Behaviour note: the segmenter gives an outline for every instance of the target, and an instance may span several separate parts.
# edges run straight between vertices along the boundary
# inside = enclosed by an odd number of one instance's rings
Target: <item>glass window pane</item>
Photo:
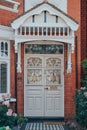
[[[4,56],[4,44],[5,43],[1,42],[1,56]]]
[[[6,41],[5,46],[5,50],[8,51],[8,45]]]
[[[7,57],[8,55],[8,43],[6,42],[1,42],[0,50],[1,52],[0,53],[1,55],[0,56],[3,57]]]
[[[9,55],[8,54],[8,43],[6,41],[5,46],[5,56]]]
[[[25,45],[25,53],[28,54],[28,53],[31,54],[63,54],[63,45],[57,45],[53,44],[51,45],[47,44],[49,45],[40,45],[36,44],[38,45],[32,44],[34,45]]]
[[[1,51],[5,50],[4,49],[4,44],[5,43],[1,42]]]
[[[0,93],[6,93],[7,91],[7,64],[1,64],[0,67]]]

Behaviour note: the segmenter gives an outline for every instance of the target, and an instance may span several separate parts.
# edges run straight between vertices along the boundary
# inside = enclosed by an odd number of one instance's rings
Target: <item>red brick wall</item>
[[[22,113],[23,115],[24,111],[24,44],[22,44],[21,51],[22,52],[21,57],[22,60],[21,61],[22,65],[21,63],[22,71],[22,73],[17,73],[17,78],[15,81],[15,68],[17,63],[16,59],[16,55],[14,51],[14,41],[11,41],[11,42],[10,46],[11,44],[10,51],[10,60],[11,58],[10,63],[10,84],[11,96],[16,98],[16,94],[15,90],[17,89],[17,111],[18,113]],[[17,81],[17,85],[16,87],[16,83]]]
[[[22,71],[22,73],[18,73],[17,78],[17,100],[18,104],[17,107],[18,113],[24,113],[24,44],[22,44],[21,49],[21,53],[22,51],[21,56],[21,61],[22,65],[21,63]]]
[[[82,4],[81,2],[81,51],[82,55],[81,56],[82,60],[86,58],[87,58],[87,0],[81,0]]]
[[[79,25],[79,29],[78,30],[75,34],[77,35],[78,39],[78,51],[77,49],[78,53],[78,62],[77,60],[78,64],[78,83],[80,87],[80,81],[81,67],[81,1],[79,0],[68,0],[68,14],[74,18],[74,19],[78,21]]]
[[[11,21],[21,14],[23,13],[24,8],[23,1],[25,0],[17,0],[15,1],[20,2],[20,4],[18,10],[19,10],[18,13],[13,12],[5,10],[0,9],[0,25],[11,26]]]
[[[11,41],[10,44],[10,84],[11,96],[14,97],[15,97],[15,59],[14,46],[14,41]]]
[[[72,73],[67,73],[67,63],[66,65],[67,61],[67,50],[68,48],[66,43],[65,45],[64,48],[65,46],[64,59],[64,97],[65,103],[64,101],[65,110],[64,108],[65,114],[65,120],[68,120],[66,119],[70,120],[74,118],[75,116],[75,104],[74,99],[76,88],[76,57],[75,56],[77,55],[73,54],[72,55]]]
[[[81,31],[80,33],[81,15],[80,17],[81,10],[80,6],[81,6],[80,0],[68,0],[68,14],[76,20],[77,20],[79,24],[79,28],[77,32],[75,34],[78,38],[78,44],[77,42],[78,46],[77,50],[78,52],[78,59],[77,64],[78,62],[77,66],[78,64],[78,86],[76,86],[76,42],[75,45],[75,50],[73,55],[72,53],[72,72],[71,74],[67,74],[66,69],[67,53],[67,48],[65,45],[66,50],[65,48],[65,74],[64,72],[65,80],[65,119],[73,119],[75,116],[75,104],[74,99],[76,88],[76,87],[80,87],[80,82],[81,66],[81,33],[80,35]]]

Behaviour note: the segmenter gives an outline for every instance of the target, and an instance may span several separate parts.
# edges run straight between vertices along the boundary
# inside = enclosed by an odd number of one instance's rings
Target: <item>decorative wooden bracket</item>
[[[67,73],[71,73],[72,72],[72,68],[71,57],[72,49],[72,45],[70,44],[68,44],[68,54],[67,58],[68,56],[67,65]]]
[[[23,72],[21,70],[21,43],[18,43],[18,57],[17,68],[17,72],[19,73]]]

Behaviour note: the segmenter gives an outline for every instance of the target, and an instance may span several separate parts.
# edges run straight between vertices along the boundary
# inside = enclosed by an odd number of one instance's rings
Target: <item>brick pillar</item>
[[[66,119],[70,120],[74,118],[75,116],[75,104],[74,99],[76,88],[76,70],[75,55],[75,51],[73,55],[72,53],[72,72],[71,73],[67,73],[67,63],[66,65],[67,61],[67,47],[68,49],[67,45],[65,45],[65,49],[64,58],[65,62],[64,60],[64,69],[65,67],[64,76],[64,81],[65,79],[64,84],[65,94],[64,92],[65,96],[64,94],[65,104],[64,102],[65,108],[64,106],[65,110],[65,120],[68,120]]]
[[[21,49],[21,53],[22,51],[21,56],[21,61],[22,73],[17,73],[17,109],[18,113],[22,113],[23,115],[24,111],[24,46],[22,43]]]

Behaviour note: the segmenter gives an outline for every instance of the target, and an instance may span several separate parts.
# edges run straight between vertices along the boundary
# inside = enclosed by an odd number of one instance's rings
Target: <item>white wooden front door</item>
[[[64,67],[63,60],[63,56],[57,55],[42,55],[26,54],[25,57],[25,73],[24,75],[25,79],[24,96],[24,114],[25,116],[40,117],[64,117],[64,80],[63,71]]]

